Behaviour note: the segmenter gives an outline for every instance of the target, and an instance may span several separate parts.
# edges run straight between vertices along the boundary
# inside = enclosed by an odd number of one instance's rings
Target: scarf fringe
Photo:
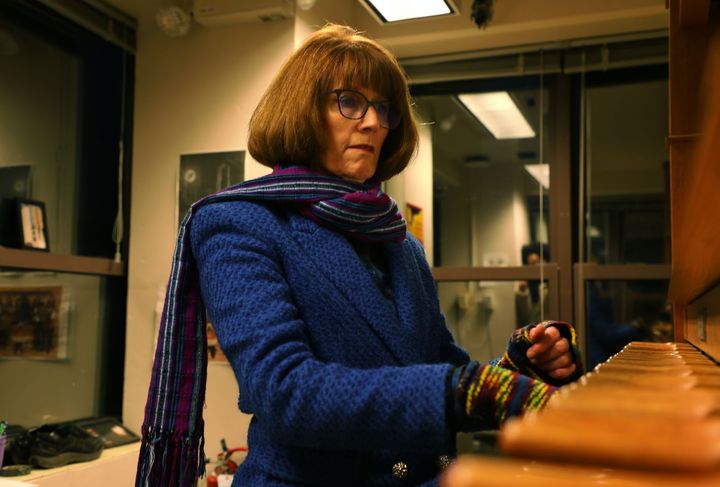
[[[142,435],[142,443],[139,456],[135,487],[161,486],[184,487],[196,487],[199,478],[205,475],[204,437],[201,432],[192,435],[182,431],[157,431],[143,426]]]

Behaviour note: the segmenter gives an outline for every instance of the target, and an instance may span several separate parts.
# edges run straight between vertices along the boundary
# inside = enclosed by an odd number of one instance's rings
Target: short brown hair
[[[407,165],[417,149],[418,137],[405,74],[394,56],[378,43],[350,27],[329,24],[308,37],[285,63],[261,99],[250,120],[248,149],[253,158],[267,166],[299,164],[320,170],[327,139],[325,105],[323,101],[335,83],[341,83],[340,88],[370,88],[392,103],[393,109],[399,112],[401,119],[399,126],[389,131],[381,150],[374,179],[380,181],[386,180],[402,171]]]

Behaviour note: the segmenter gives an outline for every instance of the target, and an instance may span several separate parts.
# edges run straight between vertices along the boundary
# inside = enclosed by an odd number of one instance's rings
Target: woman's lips
[[[374,147],[370,145],[360,144],[356,145],[351,145],[350,148],[353,149],[357,149],[367,151],[373,153],[374,153]]]

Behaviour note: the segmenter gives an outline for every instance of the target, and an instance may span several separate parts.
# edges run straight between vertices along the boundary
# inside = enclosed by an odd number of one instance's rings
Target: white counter
[[[104,450],[100,458],[87,462],[76,463],[52,469],[34,469],[30,474],[17,477],[9,477],[5,479],[42,487],[90,487],[94,486],[111,487],[130,487],[134,485],[140,441],[129,444]]]

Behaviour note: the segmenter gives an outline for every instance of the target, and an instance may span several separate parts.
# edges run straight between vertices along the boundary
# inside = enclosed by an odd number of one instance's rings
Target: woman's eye
[[[358,100],[354,97],[346,95],[341,95],[339,98],[340,103],[343,107],[350,108],[354,108],[358,106],[359,104]]]
[[[374,105],[379,116],[380,115],[386,115],[390,112],[390,108],[389,104],[383,103],[378,103]]]

